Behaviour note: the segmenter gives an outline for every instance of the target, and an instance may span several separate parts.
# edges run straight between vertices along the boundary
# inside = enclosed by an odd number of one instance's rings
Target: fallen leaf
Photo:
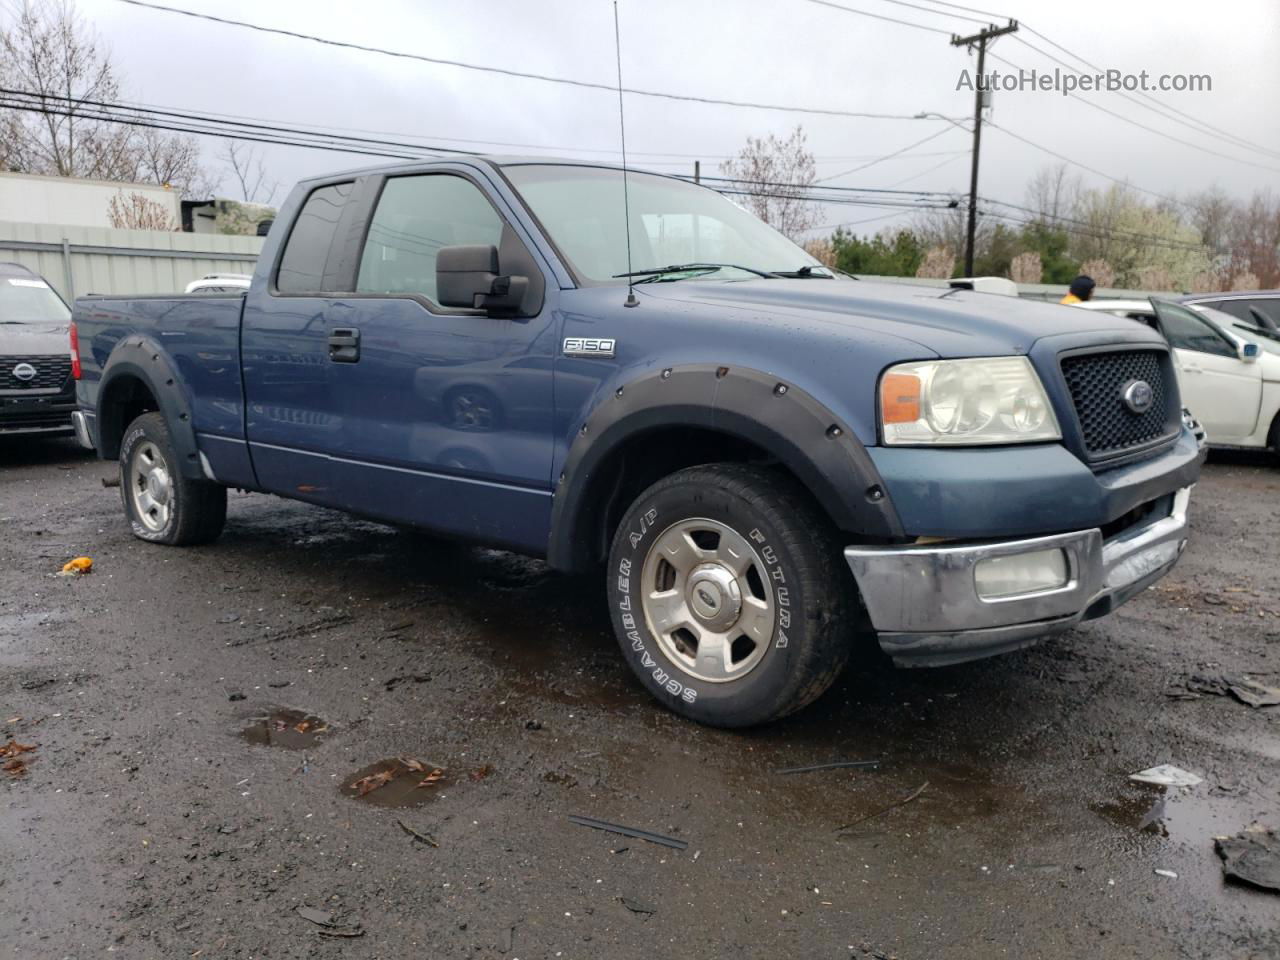
[[[358,796],[364,796],[371,792],[384,786],[395,778],[396,772],[394,766],[383,770],[360,779],[353,784]]]
[[[472,781],[479,781],[485,779],[494,772],[494,767],[489,764],[485,764],[470,772],[469,777]]]
[[[2,769],[11,775],[17,777],[24,776],[27,772],[27,765],[25,760],[14,758],[4,762]]]
[[[17,742],[11,738],[7,743],[0,747],[0,757],[14,757],[20,754],[34,751],[38,745],[25,745]]]
[[[437,768],[430,771],[416,787],[419,788],[436,785],[436,783],[442,779],[444,772],[441,768]]]

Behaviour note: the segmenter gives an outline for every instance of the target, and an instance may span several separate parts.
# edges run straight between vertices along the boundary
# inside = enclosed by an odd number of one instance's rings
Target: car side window
[[[326,264],[342,212],[353,190],[353,181],[319,187],[308,196],[293,225],[284,247],[276,279],[276,291],[286,294],[306,294],[322,292]]]
[[[386,182],[371,221],[361,260],[355,291],[376,294],[415,294],[437,303],[436,259],[439,248],[456,245],[501,245],[504,222],[481,190],[465,177],[449,174],[424,174],[391,178]]]
[[[1229,314],[1248,326],[1257,328],[1259,324],[1258,319],[1251,313],[1251,308],[1256,309],[1265,316],[1270,318],[1276,325],[1280,327],[1280,298],[1261,298],[1257,299],[1233,299],[1204,304]]]
[[[1161,308],[1160,319],[1163,332],[1171,347],[1209,354],[1231,357],[1236,357],[1235,347],[1204,320],[1189,310],[1165,304]]]

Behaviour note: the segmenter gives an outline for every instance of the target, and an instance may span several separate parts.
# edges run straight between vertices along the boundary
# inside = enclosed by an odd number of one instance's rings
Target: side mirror
[[[498,249],[491,245],[455,245],[441,248],[437,253],[436,266],[438,301],[444,306],[483,309],[494,315],[510,315],[518,311],[528,288],[528,277],[500,275]]]
[[[1238,358],[1245,363],[1252,363],[1257,361],[1259,354],[1259,344],[1251,342],[1246,342],[1239,345],[1237,349]]]

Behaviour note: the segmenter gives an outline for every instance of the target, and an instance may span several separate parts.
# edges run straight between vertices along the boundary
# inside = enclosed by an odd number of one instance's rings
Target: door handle
[[[346,363],[353,363],[358,362],[360,355],[360,332],[358,328],[335,328],[330,331],[328,339],[329,358],[331,362]]]

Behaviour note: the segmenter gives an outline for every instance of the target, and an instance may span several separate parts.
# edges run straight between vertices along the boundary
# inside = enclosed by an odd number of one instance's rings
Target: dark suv
[[[38,275],[16,263],[0,263],[0,435],[71,433],[73,428],[71,414],[76,408],[72,353],[69,340],[70,310],[60,296]]]

